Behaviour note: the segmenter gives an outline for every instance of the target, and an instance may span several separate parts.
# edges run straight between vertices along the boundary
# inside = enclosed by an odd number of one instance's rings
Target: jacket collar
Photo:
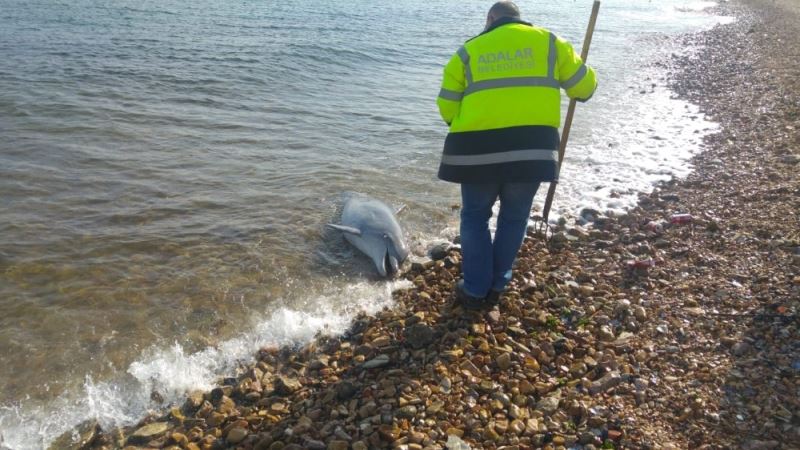
[[[481,35],[490,32],[499,27],[505,25],[514,23],[517,24],[522,24],[532,26],[532,24],[515,18],[507,17],[503,17],[496,20],[491,24],[489,28],[482,32]]]

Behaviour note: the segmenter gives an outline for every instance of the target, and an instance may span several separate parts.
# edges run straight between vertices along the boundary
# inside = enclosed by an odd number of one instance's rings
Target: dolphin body
[[[393,276],[398,272],[400,264],[408,257],[409,251],[403,237],[403,233],[392,211],[387,205],[376,199],[363,195],[354,195],[346,200],[342,212],[340,225],[327,224],[332,228],[343,232],[345,239],[362,252],[371,258],[381,276]]]

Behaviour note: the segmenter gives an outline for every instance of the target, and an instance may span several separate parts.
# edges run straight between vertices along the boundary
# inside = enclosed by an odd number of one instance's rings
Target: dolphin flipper
[[[362,234],[360,230],[356,228],[342,225],[331,224],[327,224],[328,227],[347,233],[359,236]]]

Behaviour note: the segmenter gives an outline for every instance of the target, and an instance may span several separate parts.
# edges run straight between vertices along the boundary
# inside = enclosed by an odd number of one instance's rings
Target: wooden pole
[[[563,161],[577,101],[575,99],[571,99],[562,132],[559,150],[558,163],[558,169],[559,175]],[[600,5],[600,0],[595,0],[593,4],[592,11],[583,44],[581,55],[581,59],[586,63],[591,42]],[[544,206],[542,218],[544,225],[547,225],[555,191],[558,182],[557,180],[550,183]]]

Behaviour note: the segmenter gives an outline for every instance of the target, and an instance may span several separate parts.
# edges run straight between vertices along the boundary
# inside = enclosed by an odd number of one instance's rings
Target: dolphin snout
[[[397,259],[393,256],[390,253],[387,248],[383,261],[383,268],[384,276],[393,277],[399,272],[399,263]]]

